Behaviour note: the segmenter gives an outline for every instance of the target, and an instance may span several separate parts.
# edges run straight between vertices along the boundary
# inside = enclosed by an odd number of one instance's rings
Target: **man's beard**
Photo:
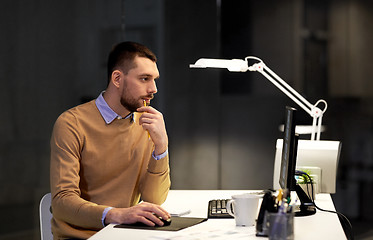
[[[127,98],[124,96],[123,96],[120,101],[123,107],[124,107],[131,112],[136,112],[139,107],[141,107],[137,101],[138,100],[136,100],[132,98],[131,99]]]
[[[142,100],[139,104],[139,100],[137,100],[133,98],[129,98],[124,94],[121,98],[120,103],[121,101],[122,106],[124,107],[131,112],[136,112],[138,108],[142,107],[143,106],[143,102]],[[145,98],[149,99],[153,99],[154,95],[152,94],[142,97],[138,98],[140,99],[144,99]]]

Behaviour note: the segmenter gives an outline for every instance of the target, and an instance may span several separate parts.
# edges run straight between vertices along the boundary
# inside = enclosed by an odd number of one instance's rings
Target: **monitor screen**
[[[295,186],[296,182],[295,177],[295,170],[297,151],[298,136],[295,134],[296,116],[297,109],[286,106],[285,122],[284,137],[281,164],[280,171],[279,184],[282,189],[295,190]]]

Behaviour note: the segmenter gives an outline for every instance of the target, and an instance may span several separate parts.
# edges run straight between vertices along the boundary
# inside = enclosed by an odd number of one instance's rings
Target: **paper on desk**
[[[254,238],[256,233],[255,228],[249,228],[241,227],[234,229],[229,229],[225,230],[220,228],[205,230],[207,231],[183,231],[168,233],[163,235],[153,236],[147,239],[152,240],[192,240],[213,239],[217,240],[236,239],[243,239]]]

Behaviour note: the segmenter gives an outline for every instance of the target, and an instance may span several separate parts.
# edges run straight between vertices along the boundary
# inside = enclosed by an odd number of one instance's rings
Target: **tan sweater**
[[[134,114],[135,122],[130,119],[115,119],[111,124],[106,124],[93,100],[88,103],[80,105],[65,112],[58,118],[55,124],[51,140],[51,154],[50,177],[52,200],[52,209],[53,213],[52,228],[54,239],[73,238],[88,238],[103,227],[101,220],[103,211],[107,207],[128,207],[138,204],[140,197],[144,201],[161,204],[165,201],[170,187],[169,164],[167,156],[157,161],[151,156],[154,146],[147,133],[138,123],[139,113]]]

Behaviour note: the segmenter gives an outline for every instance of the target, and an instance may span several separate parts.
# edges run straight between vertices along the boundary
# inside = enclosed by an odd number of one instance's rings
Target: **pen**
[[[278,204],[281,204],[282,199],[283,195],[283,190],[281,189],[279,189],[279,192],[277,197],[276,200]]]
[[[143,104],[146,108],[147,105],[146,100],[143,100]],[[148,131],[148,137],[150,140],[150,135]]]

